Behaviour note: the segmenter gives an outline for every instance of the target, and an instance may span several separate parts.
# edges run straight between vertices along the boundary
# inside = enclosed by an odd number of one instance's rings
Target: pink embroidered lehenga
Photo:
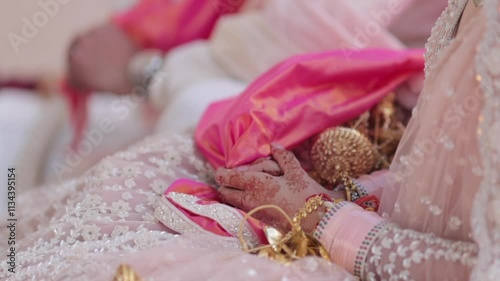
[[[20,195],[18,202],[17,256],[16,275],[9,275],[7,262],[2,262],[0,277],[15,280],[111,280],[118,265],[129,263],[145,280],[356,280],[355,273],[365,280],[469,280],[495,280],[499,274],[499,217],[498,155],[499,119],[496,112],[499,103],[498,62],[500,55],[500,19],[497,0],[484,0],[484,7],[475,7],[472,1],[450,0],[449,6],[436,25],[428,45],[426,84],[388,176],[377,185],[382,196],[380,215],[390,220],[391,224],[384,223],[365,249],[360,249],[362,260],[353,267],[329,263],[317,258],[306,258],[287,266],[243,253],[237,240],[229,235],[215,235],[170,208],[165,208],[163,192],[177,178],[187,178],[213,184],[213,172],[197,151],[189,136],[153,136],[128,149],[106,158],[80,178],[55,186],[48,186]],[[175,202],[203,215],[212,217],[229,233],[235,229],[233,218],[238,217],[237,211],[223,204],[213,208],[181,196]],[[384,220],[375,214],[364,214],[349,220],[351,213],[344,210],[335,215],[351,224]],[[331,240],[328,225],[319,235]],[[454,110],[456,103],[462,110]]]

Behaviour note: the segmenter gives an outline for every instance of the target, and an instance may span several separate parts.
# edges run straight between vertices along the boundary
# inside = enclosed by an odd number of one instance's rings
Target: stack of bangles
[[[307,199],[304,208],[319,201],[321,206],[326,207],[326,212],[320,220],[314,231],[313,236],[321,243],[328,253],[331,261],[347,270],[352,274],[362,278],[366,257],[373,244],[387,229],[390,225],[386,220],[376,214],[379,206],[379,199],[373,195],[369,195],[360,183],[356,180],[349,179],[344,181],[343,186],[345,190],[347,200],[340,199],[336,200],[332,200],[327,194],[321,194],[313,195]]]
[[[325,202],[325,207],[329,209],[333,208],[335,204],[347,201],[347,202],[351,202],[356,204],[362,208],[367,211],[377,212],[380,204],[380,200],[374,195],[370,195],[363,186],[360,182],[354,179],[347,178],[343,180],[343,184],[336,188],[336,190],[344,190],[346,194],[346,200],[340,199],[332,200],[327,194],[323,193],[314,195],[307,198],[306,203],[311,197],[321,196]]]

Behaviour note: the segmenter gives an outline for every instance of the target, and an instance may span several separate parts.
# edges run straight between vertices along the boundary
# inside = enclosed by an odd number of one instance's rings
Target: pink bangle
[[[367,212],[355,204],[347,202],[342,202],[329,212],[325,216],[320,223],[315,234],[320,241],[329,251],[332,262],[341,266],[351,273],[361,277],[364,262],[366,258],[368,251],[377,238],[382,229],[385,229],[386,221],[382,218],[372,212]]]
[[[358,180],[365,190],[369,195],[374,195],[379,198],[381,198],[382,193],[383,189],[386,185],[386,178],[389,172],[388,170],[385,170],[381,171],[375,172],[369,175],[365,175],[358,178]]]

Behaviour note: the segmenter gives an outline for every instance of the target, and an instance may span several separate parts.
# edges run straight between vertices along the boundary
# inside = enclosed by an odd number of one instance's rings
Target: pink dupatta
[[[218,19],[225,14],[237,12],[246,0],[209,0],[141,0],[130,10],[114,17],[113,21],[119,26],[134,40],[143,48],[153,48],[165,51],[184,43],[198,39],[205,39],[209,37]]]
[[[259,158],[270,155],[270,143],[278,143],[290,149],[327,128],[339,125],[358,116],[372,107],[387,95],[414,75],[422,73],[424,62],[422,50],[388,50],[368,49],[350,52],[346,57],[345,50],[295,56],[281,63],[260,77],[240,95],[211,105],[204,114],[195,132],[196,143],[203,154],[214,167],[226,167],[231,168],[249,163]]]

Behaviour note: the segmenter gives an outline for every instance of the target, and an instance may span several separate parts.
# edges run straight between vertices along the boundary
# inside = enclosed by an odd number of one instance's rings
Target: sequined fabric
[[[495,209],[498,191],[498,129],[498,84],[495,79],[498,75],[498,66],[500,29],[497,0],[485,1],[483,8],[475,7],[471,1],[450,1],[450,5],[436,25],[428,44],[427,63],[427,83],[408,130],[405,142],[411,145],[400,147],[398,159],[390,170],[396,174],[391,185],[400,187],[396,202],[390,188],[385,189],[385,214],[401,225],[415,230],[404,230],[397,227],[390,227],[372,250],[366,262],[366,280],[391,279],[408,280],[498,280],[500,260],[498,213]],[[460,18],[460,25],[458,30],[455,25]],[[426,151],[426,147],[436,152]]]
[[[476,59],[477,79],[480,83],[481,89],[485,96],[486,102],[479,118],[479,127],[477,133],[480,140],[480,150],[483,166],[483,178],[474,206],[472,217],[473,233],[480,249],[476,268],[473,272],[472,279],[479,281],[485,280],[490,281],[497,280],[500,275],[500,186],[498,178],[500,173],[498,140],[500,136],[500,117],[498,113],[500,105],[500,73],[499,69],[500,47],[500,0],[485,0],[483,6],[486,16],[487,29],[478,50],[478,55]]]
[[[498,68],[500,28],[498,12],[499,4],[497,0],[485,4],[484,9],[474,6],[472,1],[452,2],[436,27],[429,44],[431,60],[425,87],[389,174],[389,183],[383,192],[381,213],[386,219],[399,225],[389,224],[379,235],[375,242],[363,241],[357,252],[368,252],[367,258],[356,259],[354,267],[364,264],[360,276],[365,280],[498,280],[500,266],[498,195],[498,126],[498,108],[500,104],[497,100],[499,90],[495,78],[500,76]],[[357,222],[362,225],[366,224],[365,216],[346,217],[332,216],[325,229],[337,221]],[[461,18],[458,29],[449,24],[456,22]],[[342,249],[331,249],[333,256]],[[371,231],[365,237],[370,239]]]
[[[243,252],[237,238],[217,236],[206,232],[195,224],[185,222],[179,214],[166,213],[172,210],[162,203],[164,190],[176,179],[185,178],[213,184],[213,171],[197,152],[191,136],[171,135],[158,135],[148,138],[128,149],[106,158],[80,178],[61,185],[49,186],[31,190],[19,196],[16,267],[16,275],[7,272],[7,263],[3,260],[0,266],[0,280],[111,280],[120,264],[129,264],[145,280],[227,280],[229,276],[234,280],[301,280],[306,277],[316,280],[354,280],[346,271],[317,258],[309,258],[296,262],[287,267]],[[171,194],[172,198],[186,207],[218,219],[225,228],[235,233],[240,220],[231,216],[234,211],[227,206],[218,206],[224,210],[212,213],[209,206],[203,210],[187,195]],[[251,242],[256,239],[246,230],[244,236]],[[1,237],[7,237],[6,227],[2,227]],[[1,251],[5,253],[7,245],[1,244]],[[37,206],[37,211],[27,206]]]
[[[476,71],[473,63],[477,54],[476,50],[484,31],[484,19],[482,10],[470,3],[464,11],[464,3],[453,2],[444,14],[445,19],[451,14],[462,16],[457,36],[446,45],[440,41],[429,41],[430,49],[436,44],[438,50],[444,48],[430,72],[420,98],[392,164],[389,182],[383,193],[381,203],[381,214],[389,218],[403,227],[423,232],[429,232],[448,239],[472,241],[472,231],[470,222],[472,203],[481,181],[483,172],[477,135],[478,121],[484,102],[484,97],[476,80]],[[438,33],[445,29],[438,24],[434,29]],[[447,20],[455,23],[455,18]]]

